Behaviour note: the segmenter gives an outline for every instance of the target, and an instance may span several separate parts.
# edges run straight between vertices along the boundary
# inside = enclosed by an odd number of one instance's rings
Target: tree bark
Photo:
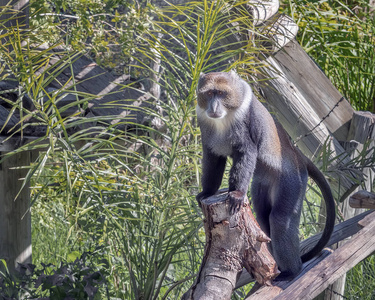
[[[243,267],[257,279],[258,283],[268,285],[279,274],[276,263],[268,250],[267,245],[270,240],[261,230],[259,226],[251,212],[248,200],[243,208],[237,213],[230,215],[229,208],[229,201],[227,201],[227,193],[218,195],[210,197],[202,201],[202,210],[205,217],[204,224],[206,236],[206,242],[205,251],[200,270],[196,280],[192,286],[184,295],[182,299],[186,300],[189,299],[230,299],[238,277]]]

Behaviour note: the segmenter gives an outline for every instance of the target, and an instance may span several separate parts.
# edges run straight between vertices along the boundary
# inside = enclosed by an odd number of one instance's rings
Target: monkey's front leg
[[[245,197],[247,193],[250,181],[255,169],[257,153],[255,149],[245,149],[248,151],[244,152],[236,151],[233,156],[233,165],[230,171],[229,186],[229,192],[228,196],[230,201],[230,213],[233,214],[239,211],[244,204]]]
[[[203,168],[202,183],[203,191],[196,196],[196,199],[200,207],[201,205],[201,200],[210,196],[214,195],[218,190],[221,184],[222,179],[225,168],[226,161],[226,157],[220,156],[215,155],[212,151],[205,147],[203,147]]]

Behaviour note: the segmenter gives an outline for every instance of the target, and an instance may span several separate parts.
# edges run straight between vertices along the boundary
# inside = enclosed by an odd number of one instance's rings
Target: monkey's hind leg
[[[251,201],[253,205],[254,210],[256,214],[256,219],[262,230],[270,238],[270,231],[269,218],[271,211],[271,203],[269,195],[270,184],[263,184],[261,180],[254,178],[251,188]]]
[[[301,211],[307,182],[307,173],[306,176],[281,176],[278,186],[277,192],[272,200],[272,208],[269,220],[270,226],[270,232],[272,252],[281,273],[275,280],[289,280],[295,277],[301,271],[302,265],[299,248],[299,227]]]

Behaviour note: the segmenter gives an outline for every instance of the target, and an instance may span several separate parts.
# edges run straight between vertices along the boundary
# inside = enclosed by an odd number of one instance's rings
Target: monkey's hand
[[[228,196],[230,203],[229,202],[230,208],[230,214],[233,215],[233,214],[238,212],[244,204],[245,198],[245,193],[244,193],[240,191],[236,190],[228,193]]]

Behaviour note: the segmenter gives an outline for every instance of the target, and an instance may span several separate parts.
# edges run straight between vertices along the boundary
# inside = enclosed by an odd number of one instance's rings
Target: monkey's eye
[[[221,95],[219,96],[223,95],[223,92],[221,91],[216,92],[219,94],[217,95]]]
[[[208,91],[207,94],[209,97],[213,96],[213,92],[212,91]]]

